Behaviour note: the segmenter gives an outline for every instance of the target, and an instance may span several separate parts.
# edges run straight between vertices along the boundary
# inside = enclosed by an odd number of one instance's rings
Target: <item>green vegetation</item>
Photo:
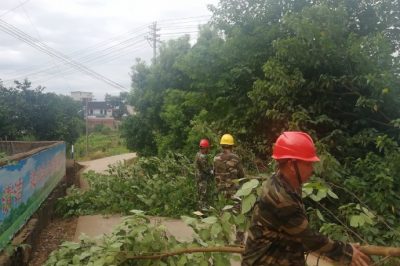
[[[195,265],[208,266],[210,261],[212,265],[223,266],[229,265],[229,261],[230,255],[221,253],[204,253],[186,254],[179,256],[171,256],[163,259],[155,260],[138,260],[128,259],[129,256],[151,254],[188,248],[212,246],[225,243],[223,239],[230,238],[233,232],[231,227],[222,227],[221,224],[227,224],[228,219],[231,218],[228,212],[219,217],[213,216],[200,220],[187,217],[187,223],[194,229],[197,234],[193,242],[182,242],[167,234],[164,226],[156,225],[151,225],[149,219],[144,216],[140,211],[134,211],[134,215],[126,218],[122,224],[110,235],[104,237],[104,244],[98,245],[95,241],[83,238],[79,243],[64,242],[61,246],[59,250],[52,253],[45,265],[48,266],[57,265],[61,266],[66,265],[143,265]]]
[[[396,1],[334,1],[221,0],[217,7],[211,7],[213,14],[210,24],[202,28],[197,43],[191,47],[188,35],[162,45],[156,64],[148,65],[139,60],[133,67],[131,102],[138,114],[127,119],[122,128],[129,148],[143,155],[157,155],[162,157],[169,149],[193,157],[199,138],[210,137],[216,147],[215,136],[228,132],[235,136],[240,149],[247,152],[243,160],[248,163],[252,154],[269,164],[272,144],[283,130],[302,130],[311,134],[316,141],[322,159],[316,175],[335,189],[339,200],[322,199],[324,224],[337,223],[336,217],[343,220],[345,225],[357,225],[356,234],[365,237],[364,241],[399,245],[398,230],[400,226],[400,150],[399,146],[400,130],[400,68],[398,52],[400,45],[398,18],[400,11]],[[356,206],[372,210],[380,222],[373,225],[358,221],[363,218]],[[357,218],[349,218],[348,213],[353,213]],[[306,202],[312,206],[318,207],[315,202]]]
[[[260,160],[273,167],[270,158],[272,143],[283,130],[302,130],[311,134],[316,141],[321,161],[317,166],[313,180],[303,188],[303,194],[312,226],[335,239],[370,244],[400,246],[400,130],[400,65],[398,53],[400,46],[398,1],[348,0],[313,1],[243,0],[220,0],[218,6],[212,6],[213,17],[209,25],[203,27],[195,45],[191,46],[188,35],[162,45],[156,64],[148,65],[139,59],[133,67],[131,102],[138,114],[123,121],[122,130],[128,147],[141,155],[165,157],[172,151],[181,153],[190,158],[194,157],[199,138],[210,137],[215,152],[219,135],[228,132],[235,136],[240,154],[248,168],[257,171]],[[178,173],[176,168],[169,169],[163,158],[143,157],[134,168],[113,169],[109,177],[91,178],[93,187],[97,186],[112,203],[108,210],[101,198],[91,202],[90,197],[74,194],[63,203],[64,213],[72,214],[104,210],[125,213],[131,208],[144,210],[149,214],[176,216],[194,211],[194,200],[187,206],[182,206],[179,197],[187,199],[189,191],[195,195],[191,170]],[[212,199],[207,218],[184,218],[189,224],[208,223],[212,226],[198,226],[204,230],[193,243],[203,245],[213,237],[218,238],[218,244],[229,244],[230,240],[221,232],[227,228],[245,228],[248,221],[247,213],[255,201],[260,184],[249,180],[238,193],[242,197],[243,215],[233,213],[229,202]],[[119,251],[140,252],[155,252],[166,249],[136,248],[130,241],[115,240],[118,256],[111,259],[113,263],[125,258]],[[85,263],[94,258],[67,248],[57,255],[69,262],[76,255],[85,259]],[[206,257],[182,256],[182,263],[173,261],[178,265],[207,263]],[[123,265],[165,265],[167,261],[132,261]],[[140,235],[143,242],[151,238],[154,246],[167,244],[156,238]],[[158,161],[151,167],[142,167],[145,160]],[[178,165],[187,170],[191,162],[187,159]],[[399,265],[398,260],[384,260],[385,265]],[[135,229],[124,230],[124,234],[136,234]],[[106,252],[95,254],[104,261]],[[118,193],[122,195],[119,201],[111,195]],[[213,258],[212,265],[227,265],[218,262]],[[156,230],[146,227],[143,232]]]
[[[96,159],[125,153],[129,152],[126,147],[125,141],[120,137],[120,133],[118,131],[114,131],[108,128],[100,126],[97,126],[94,131],[94,132],[89,134],[88,139],[88,153],[86,156],[86,136],[82,135],[76,142],[74,147],[75,155],[75,159],[83,161]]]
[[[90,187],[88,191],[82,192],[78,189],[72,188],[67,196],[59,202],[57,210],[60,214],[65,216],[74,215],[82,215],[96,213],[119,213],[128,214],[130,210],[135,209],[145,210],[148,214],[174,217],[178,217],[183,214],[188,214],[195,210],[196,200],[196,191],[194,183],[194,171],[192,163],[186,158],[180,155],[169,154],[162,160],[156,157],[144,158],[140,158],[131,166],[120,165],[111,167],[108,175],[102,175],[92,172],[85,175],[89,183]]]
[[[47,141],[54,140],[63,140],[70,144],[74,142],[83,131],[84,122],[79,112],[81,108],[80,103],[73,101],[70,97],[59,95],[52,93],[43,93],[44,87],[38,87],[34,89],[30,89],[30,84],[26,79],[23,83],[17,81],[15,87],[5,88],[0,82],[0,135],[1,139],[14,140],[24,140],[28,141],[41,140]]]

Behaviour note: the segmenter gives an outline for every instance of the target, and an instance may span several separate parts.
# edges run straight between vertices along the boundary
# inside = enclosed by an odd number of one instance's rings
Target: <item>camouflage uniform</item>
[[[232,152],[225,153],[223,152],[214,157],[214,173],[217,186],[218,192],[224,195],[226,199],[230,199],[235,194],[239,187],[239,183],[233,181],[244,177],[244,172],[239,156]],[[238,244],[243,244],[244,240],[244,231],[236,231],[236,238],[235,242]],[[233,209],[238,212],[240,212],[240,202],[236,202]]]
[[[198,203],[200,208],[206,207],[207,197],[207,188],[212,178],[212,167],[207,154],[204,154],[200,152],[197,152],[195,159],[196,171],[196,177],[198,193]]]
[[[242,266],[258,265],[291,266],[305,266],[304,252],[317,252],[341,263],[340,265],[349,265],[352,257],[352,247],[339,241],[334,241],[318,233],[312,231],[309,226],[300,192],[294,191],[286,181],[279,174],[273,176],[264,184],[261,197],[255,206],[250,228],[249,228],[245,251],[243,255]]]
[[[229,152],[231,153],[225,153],[223,152],[214,157],[214,173],[217,186],[219,192],[225,195],[226,198],[231,198],[235,194],[237,189],[239,185],[234,183],[233,180],[243,178],[244,174],[243,168],[239,157],[235,153]]]

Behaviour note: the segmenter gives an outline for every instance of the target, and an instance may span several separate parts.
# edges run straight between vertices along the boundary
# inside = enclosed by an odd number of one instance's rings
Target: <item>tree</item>
[[[78,103],[74,102],[70,97],[57,95],[52,93],[43,93],[44,87],[38,87],[34,89],[30,89],[31,84],[27,79],[22,82],[16,82],[15,87],[6,88],[2,86],[0,88],[0,101],[2,111],[0,117],[0,125],[1,123],[0,133],[3,139],[14,140],[30,139],[39,140],[63,140],[72,144],[83,130],[83,121],[79,116],[78,111],[80,107]]]

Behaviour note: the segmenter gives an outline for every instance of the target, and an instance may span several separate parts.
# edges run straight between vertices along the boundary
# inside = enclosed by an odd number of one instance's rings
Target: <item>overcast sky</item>
[[[6,87],[10,86],[13,79],[23,80],[26,76],[31,82],[33,87],[40,85],[47,87],[45,91],[68,95],[72,91],[86,91],[93,92],[97,100],[103,100],[105,93],[116,95],[121,91],[103,82],[91,77],[70,67],[56,58],[39,51],[20,40],[4,32],[5,28],[15,33],[13,26],[39,41],[29,40],[40,47],[48,46],[116,83],[120,84],[126,88],[130,89],[130,68],[138,57],[150,62],[152,55],[152,49],[145,37],[149,35],[149,26],[156,20],[161,40],[176,38],[186,33],[191,34],[193,42],[197,35],[198,25],[206,22],[211,15],[207,8],[207,4],[217,4],[219,0],[111,0],[0,0],[0,78]]]

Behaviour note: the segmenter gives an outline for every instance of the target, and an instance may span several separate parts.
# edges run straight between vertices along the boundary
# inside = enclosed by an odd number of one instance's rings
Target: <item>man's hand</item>
[[[351,244],[351,245],[353,249],[353,254],[351,264],[351,266],[367,266],[371,264],[371,260],[370,259],[367,255],[360,251],[359,246],[360,248],[360,245],[355,243]]]

